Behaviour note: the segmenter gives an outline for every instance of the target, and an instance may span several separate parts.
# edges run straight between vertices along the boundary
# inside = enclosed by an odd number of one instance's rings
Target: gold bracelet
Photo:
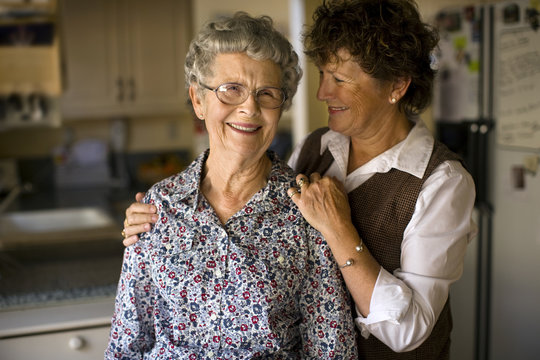
[[[337,267],[340,269],[340,270],[346,267],[352,266],[354,263],[354,259],[351,258],[347,260],[343,265]],[[356,252],[359,253],[363,251],[363,249],[364,249],[362,240],[360,240],[360,244],[355,247]]]

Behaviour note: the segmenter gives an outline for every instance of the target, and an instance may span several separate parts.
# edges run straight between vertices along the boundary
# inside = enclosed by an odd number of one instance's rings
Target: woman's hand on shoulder
[[[288,194],[298,207],[306,220],[326,238],[332,234],[337,234],[336,232],[343,225],[347,226],[351,221],[350,208],[346,191],[342,183],[333,177],[322,177],[317,173],[312,173],[309,179],[306,175],[302,174],[297,175],[296,180],[299,188],[289,188]]]
[[[150,204],[145,204],[141,202],[145,194],[145,193],[138,192],[135,197],[136,201],[127,208],[125,213],[126,215],[124,222],[124,232],[125,236],[123,242],[124,246],[129,246],[135,243],[139,240],[139,234],[150,230],[153,223],[157,223],[157,210],[155,206]]]

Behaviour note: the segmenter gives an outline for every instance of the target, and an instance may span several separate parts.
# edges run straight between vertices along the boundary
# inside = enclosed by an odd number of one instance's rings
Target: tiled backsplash
[[[98,119],[72,121],[64,120],[63,125],[57,128],[42,127],[18,129],[13,129],[5,131],[0,131],[0,158],[12,157],[17,158],[52,156],[54,149],[64,143],[67,137],[72,137],[73,141],[90,138],[110,141],[110,131],[113,120]],[[194,128],[192,117],[188,114],[182,116],[165,118],[147,118],[127,119],[127,137],[125,147],[127,152],[153,152],[183,150],[192,151]]]
[[[154,151],[136,152],[124,154],[126,163],[127,177],[127,182],[124,187],[143,190],[147,189],[150,184],[146,178],[141,178],[141,174],[139,170],[142,164],[160,161],[159,159],[173,157],[183,165],[188,164],[192,159],[189,151],[181,150],[176,151]],[[42,191],[58,186],[55,183],[55,165],[52,157],[28,157],[17,160],[17,167],[20,183],[31,183],[36,191]],[[71,184],[71,186],[76,186],[76,184]],[[167,176],[167,173],[162,176]]]

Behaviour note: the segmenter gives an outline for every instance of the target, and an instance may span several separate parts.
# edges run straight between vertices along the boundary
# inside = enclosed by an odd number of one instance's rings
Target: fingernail
[[[158,218],[158,216],[157,215],[153,215],[152,218],[152,220],[153,222],[157,222]]]

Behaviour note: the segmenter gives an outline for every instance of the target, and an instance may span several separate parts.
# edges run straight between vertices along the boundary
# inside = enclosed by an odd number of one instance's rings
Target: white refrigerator
[[[454,150],[462,155],[475,180],[477,191],[475,215],[479,230],[478,236],[470,245],[467,253],[463,278],[451,287],[450,296],[454,320],[452,336],[451,359],[533,360],[540,359],[540,171],[538,167],[540,156],[540,37],[539,20],[540,0],[521,0],[448,8],[437,13],[436,22],[441,32],[441,42],[437,54],[439,72],[437,77],[433,107],[437,136]]]

